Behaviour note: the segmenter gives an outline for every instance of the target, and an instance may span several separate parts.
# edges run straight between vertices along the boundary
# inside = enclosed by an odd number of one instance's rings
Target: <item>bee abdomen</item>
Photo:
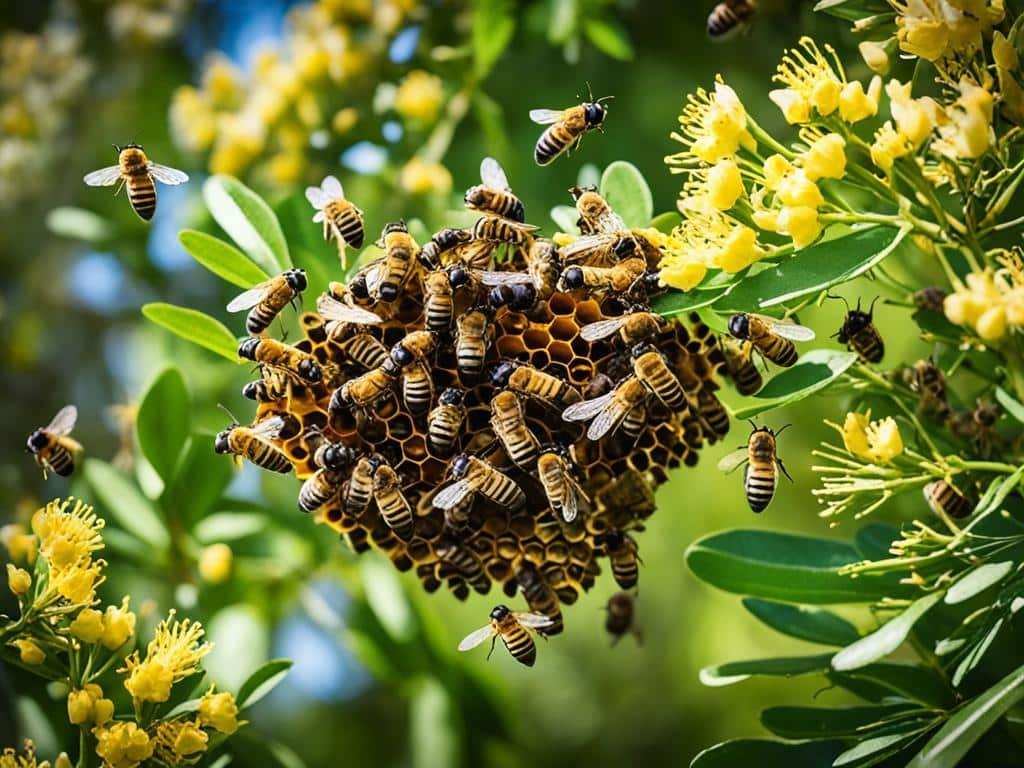
[[[299,508],[304,512],[309,513],[314,512],[325,504],[335,492],[336,488],[324,474],[324,470],[320,469],[311,477],[304,482],[300,490],[298,501]]]
[[[146,221],[152,220],[156,206],[156,188],[151,178],[147,175],[131,176],[127,182],[128,194],[131,205],[139,217]]]
[[[930,507],[937,513],[941,511],[953,518],[961,519],[970,515],[973,510],[973,504],[955,488],[944,480],[938,480],[927,485],[924,489],[925,498]]]
[[[768,343],[762,343],[761,348],[766,357],[776,364],[782,367],[789,367],[795,364],[798,358],[798,353],[795,344],[790,340],[778,337],[773,337],[766,342]]]
[[[746,364],[734,373],[734,381],[736,385],[737,392],[742,395],[747,396],[753,395],[762,388],[763,380],[760,371],[752,364]]]
[[[365,231],[363,223],[359,215],[353,207],[337,215],[334,220],[334,224],[345,243],[355,248],[361,248],[364,241]]]
[[[254,306],[248,315],[246,325],[247,331],[252,335],[258,335],[269,326],[277,314],[279,310],[274,308],[267,302],[261,302]]]
[[[752,511],[759,513],[767,507],[773,498],[777,480],[774,464],[767,462],[753,462],[747,467],[745,486],[748,503]]]
[[[869,325],[856,334],[850,339],[850,343],[853,348],[866,362],[873,363],[877,363],[881,361],[884,355],[884,342],[881,336],[875,327]]]
[[[451,326],[453,315],[453,306],[450,298],[429,297],[426,303],[425,312],[425,325],[428,330],[437,331],[447,331]]]
[[[623,589],[629,589],[633,587],[637,584],[639,571],[637,562],[631,558],[621,558],[619,559],[612,559],[612,574],[617,584]]]
[[[47,461],[53,471],[60,476],[70,476],[74,470],[74,460],[71,452],[66,448],[58,443],[54,445],[50,455]]]
[[[399,538],[405,541],[411,540],[414,534],[414,522],[411,508],[399,492],[394,494],[383,504],[378,503],[381,515],[385,522]]]
[[[269,471],[280,473],[289,473],[292,469],[292,465],[287,455],[272,446],[266,445],[258,445],[249,451],[249,459],[255,464]]]
[[[418,414],[427,411],[431,406],[432,388],[429,372],[416,375],[406,375],[403,380],[403,398],[407,408],[411,413]]]
[[[539,165],[547,165],[565,150],[574,139],[572,134],[563,124],[557,123],[548,127],[542,134],[538,140],[535,149],[535,162]]]
[[[536,659],[536,645],[529,633],[524,627],[518,625],[513,628],[505,631],[501,635],[503,642],[511,655],[519,662],[527,666],[533,666]]]

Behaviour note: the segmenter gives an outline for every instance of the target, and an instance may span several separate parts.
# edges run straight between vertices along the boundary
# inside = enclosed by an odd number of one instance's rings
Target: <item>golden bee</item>
[[[270,441],[278,438],[285,425],[284,421],[279,415],[264,420],[251,427],[243,427],[235,423],[219,433],[215,440],[215,450],[218,454],[231,455],[247,459],[252,463],[264,469],[278,473],[286,474],[292,471],[292,465],[288,456]]]
[[[262,366],[269,367],[296,377],[306,383],[318,383],[324,378],[319,364],[313,356],[297,348],[273,339],[261,337],[249,337],[241,341],[238,350],[239,357],[253,361]]]
[[[298,506],[303,512],[310,513],[314,512],[340,491],[345,478],[344,473],[356,460],[357,456],[354,449],[344,443],[326,443],[317,448],[314,459],[317,469],[302,485],[298,499]]]
[[[381,463],[377,468],[373,476],[373,497],[383,520],[400,539],[407,542],[414,536],[414,521],[412,508],[401,487],[401,483],[397,474],[387,463]]]
[[[390,353],[391,359],[401,371],[403,400],[408,410],[414,414],[424,413],[429,410],[433,397],[433,377],[429,358],[437,347],[436,335],[427,329],[409,333],[400,341],[395,344]]]
[[[540,455],[537,461],[537,474],[552,510],[566,523],[572,523],[576,518],[580,510],[589,506],[589,498],[574,477],[566,456],[558,451],[546,451]]]
[[[496,640],[499,636],[514,659],[525,666],[532,667],[536,660],[536,644],[528,630],[542,630],[550,627],[553,623],[550,617],[539,614],[514,612],[504,605],[498,605],[490,612],[490,623],[465,637],[458,646],[458,651],[469,651],[491,638],[492,642],[488,660],[493,651]]]
[[[626,634],[632,632],[639,644],[642,640],[641,632],[635,627],[635,608],[636,598],[632,593],[624,590],[611,595],[605,608],[606,612],[605,629],[612,637],[612,646],[616,645]]]
[[[473,236],[476,240],[494,243],[502,243],[511,245],[524,246],[529,244],[537,227],[494,216],[484,216],[477,220],[472,229]]]
[[[365,231],[362,211],[346,198],[340,181],[333,175],[326,176],[319,187],[306,187],[305,196],[316,211],[313,217],[315,223],[323,223],[323,237],[328,242],[333,238],[337,240],[342,269],[346,268],[346,245],[357,249],[362,247],[365,236]]]
[[[869,310],[865,312],[861,310],[861,303],[859,297],[855,309],[850,308],[844,297],[834,297],[829,294],[829,298],[837,298],[843,301],[847,311],[840,329],[835,335],[840,343],[847,344],[848,348],[857,352],[862,360],[869,363],[877,363],[881,361],[884,355],[884,341],[873,321],[873,311],[877,296],[871,303]]]
[[[665,320],[660,315],[638,308],[631,312],[619,316],[591,323],[582,328],[580,336],[586,341],[595,342],[607,338],[617,333],[625,346],[631,347],[638,343],[653,340],[665,325]]]
[[[646,260],[638,254],[638,241],[632,234],[619,232],[605,232],[581,236],[559,248],[559,257],[567,272],[574,267],[581,268],[591,268],[598,271],[582,273],[590,278],[590,282],[580,277],[570,279],[577,284],[570,287],[578,288],[586,286],[604,284],[608,278],[608,270],[622,262],[635,258],[643,263],[646,270]],[[630,264],[631,268],[637,269],[636,264]]]
[[[536,239],[532,243],[527,256],[527,272],[532,279],[538,298],[544,300],[549,299],[556,290],[562,267],[561,260],[558,249],[552,241],[544,239]]]
[[[479,493],[499,506],[514,509],[523,506],[526,501],[526,496],[518,484],[484,459],[461,453],[453,459],[450,465],[449,475],[452,481],[435,495],[432,502],[435,507],[442,510],[450,509],[468,497]]]
[[[483,563],[477,555],[466,547],[461,546],[453,540],[442,538],[435,547],[435,552],[441,560],[452,568],[480,594],[486,594],[490,588],[490,581],[483,567]]]
[[[603,535],[603,547],[609,559],[614,580],[624,590],[634,588],[638,582],[639,564],[638,547],[634,539],[625,532],[613,529]]]
[[[118,164],[94,171],[86,175],[83,180],[88,186],[111,186],[119,181],[127,187],[130,204],[138,216],[145,221],[150,221],[155,213],[157,198],[155,182],[171,185],[177,185],[187,182],[189,177],[182,171],[152,162],[147,157],[141,145],[133,143],[121,147],[113,145],[118,153]],[[120,185],[114,194],[120,191]]]
[[[630,469],[614,480],[596,494],[596,502],[601,509],[614,509],[629,513],[635,516],[644,517],[655,510],[655,496],[651,486],[637,470]]]
[[[456,323],[457,329],[455,345],[455,351],[460,378],[474,380],[481,374],[486,356],[492,340],[492,331],[490,323],[491,311],[489,307],[478,307],[469,310],[458,317]]]
[[[537,462],[540,448],[538,440],[526,423],[523,405],[515,393],[509,390],[502,390],[495,395],[491,401],[491,417],[490,422],[492,430],[504,447],[511,461],[521,469],[528,470]]]
[[[954,519],[962,519],[968,517],[973,511],[974,504],[951,484],[945,480],[938,480],[930,483],[924,487],[923,491],[926,502],[935,514],[940,516],[946,515]]]
[[[523,203],[512,192],[505,173],[500,164],[493,157],[485,157],[481,163],[480,172],[482,184],[472,187],[466,192],[464,200],[466,207],[512,220],[520,223],[525,222],[525,213]]]
[[[75,405],[67,405],[59,410],[47,426],[33,431],[27,439],[27,451],[32,454],[38,466],[42,468],[45,477],[48,470],[65,477],[71,475],[75,468],[75,456],[82,450],[82,446],[69,436],[77,421],[78,413]]]
[[[288,305],[293,303],[307,287],[307,279],[305,271],[301,269],[290,269],[275,277],[261,283],[235,297],[227,306],[226,310],[233,313],[250,309],[246,322],[246,329],[252,336],[257,336],[267,329],[277,315]]]
[[[642,343],[635,346],[631,353],[633,373],[665,406],[673,410],[680,410],[686,407],[686,395],[678,378],[670,369],[665,357],[651,344]]]
[[[548,584],[543,575],[535,565],[527,560],[521,560],[515,568],[515,579],[530,609],[535,614],[547,616],[551,619],[551,624],[541,630],[542,634],[550,636],[561,633],[564,628],[558,597]]]
[[[735,386],[738,393],[745,396],[753,395],[763,387],[763,376],[752,359],[753,344],[749,342],[742,342],[731,337],[722,336],[718,339],[724,355],[727,371]]]
[[[402,220],[385,226],[378,246],[385,250],[385,255],[367,275],[366,282],[368,293],[374,300],[389,303],[395,301],[406,284],[419,268],[417,257],[419,248],[409,233],[406,225]]]
[[[776,439],[789,425],[784,426],[776,432],[767,427],[757,427],[751,422],[752,429],[747,445],[733,453],[726,455],[719,463],[719,469],[728,473],[745,464],[744,487],[748,505],[753,512],[760,513],[769,505],[773,498],[777,485],[780,470],[792,483],[792,480],[777,453]]]
[[[373,481],[377,469],[384,464],[383,458],[378,454],[360,457],[353,467],[352,472],[342,491],[342,504],[346,512],[355,515],[362,514],[367,508],[373,496]]]
[[[370,370],[358,377],[347,381],[333,393],[328,407],[329,414],[334,415],[343,410],[353,408],[364,411],[390,395],[399,380],[401,370],[388,355],[379,367]]]
[[[581,394],[572,384],[551,374],[522,363],[505,361],[492,371],[491,382],[495,387],[506,387],[512,391],[533,398],[542,403],[561,408],[581,402]]]
[[[589,235],[601,233],[622,233],[628,229],[623,219],[617,214],[600,194],[596,187],[583,187],[573,186],[569,191],[574,200],[579,217],[577,225],[581,235]]]
[[[646,403],[650,394],[647,386],[636,376],[629,376],[618,384],[613,390],[599,397],[567,406],[561,417],[567,421],[590,421],[586,436],[589,440],[597,441],[606,435],[614,434],[621,427],[627,435],[635,437],[642,428],[646,419]]]
[[[424,316],[426,329],[441,333],[449,332],[455,317],[455,289],[451,283],[448,271],[444,269],[436,269],[427,273],[424,278]]]
[[[920,397],[919,410],[923,413],[933,416],[939,420],[946,420],[951,415],[951,408],[947,396],[945,378],[943,373],[930,358],[917,361],[911,368],[905,369],[903,375],[905,383]]]
[[[543,166],[549,164],[564,152],[578,147],[586,133],[592,130],[602,130],[607,113],[607,108],[603,103],[613,97],[603,97],[595,101],[585,102],[564,110],[536,109],[530,111],[529,116],[534,123],[548,126],[540,136],[535,147],[534,157],[537,164]]]
[[[419,253],[419,259],[426,269],[433,270],[444,265],[444,256],[461,245],[465,245],[473,240],[472,231],[465,229],[446,228],[439,231],[432,236],[431,240],[424,244]]]
[[[242,395],[248,399],[264,403],[277,401],[290,395],[294,380],[292,376],[265,365],[261,371],[261,378],[247,383],[242,390]]]
[[[438,399],[438,405],[428,414],[428,440],[432,449],[437,453],[443,455],[449,453],[454,447],[466,416],[466,409],[464,403],[464,391],[456,387],[449,387],[443,391]]]
[[[563,290],[574,290],[584,288],[606,295],[622,297],[634,294],[643,288],[646,274],[646,262],[643,258],[631,257],[611,267],[599,267],[572,265],[565,268],[562,273],[559,286]]]
[[[762,356],[781,367],[790,367],[796,363],[798,356],[794,341],[812,341],[815,337],[813,330],[800,325],[778,321],[772,318],[754,314],[738,313],[731,316],[728,323],[729,332],[733,337],[743,341],[750,341]]]
[[[743,32],[748,30],[756,10],[756,0],[724,0],[714,6],[707,19],[707,33],[709,38],[714,41],[721,42],[728,40]]]

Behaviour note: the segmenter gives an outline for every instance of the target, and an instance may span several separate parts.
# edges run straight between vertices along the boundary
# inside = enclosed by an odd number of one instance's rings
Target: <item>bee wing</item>
[[[625,409],[618,405],[614,405],[599,412],[590,423],[587,432],[587,437],[592,441],[598,441],[606,435],[614,431],[621,423],[626,413]]]
[[[306,188],[305,193],[306,198],[314,208],[321,210],[330,198],[318,187],[310,186]]]
[[[150,174],[155,180],[168,185],[178,185],[186,182],[190,179],[185,172],[166,166],[157,163],[149,162],[147,167]]]
[[[67,405],[61,409],[54,417],[44,431],[51,433],[57,436],[64,436],[71,432],[77,422],[78,412],[76,406],[72,405]]]
[[[325,292],[317,300],[317,310],[326,321],[338,321],[366,325],[372,325],[380,323],[382,319],[376,314],[368,310],[350,305],[337,300]]]
[[[532,283],[533,279],[528,273],[518,272],[480,271],[476,273],[483,285],[488,286],[508,285],[517,284],[525,284]]]
[[[276,439],[280,434],[285,425],[283,418],[276,416],[264,420],[255,425],[252,429],[253,435],[258,438],[266,440]]]
[[[744,446],[726,455],[719,461],[717,466],[718,470],[726,474],[730,474],[741,466],[748,458],[748,449]]]
[[[318,210],[314,215],[312,221],[315,223],[320,223],[324,221],[326,217],[322,210]]]
[[[467,651],[473,649],[492,637],[495,634],[491,624],[489,624],[469,634],[458,644],[458,651]]]
[[[382,279],[382,272],[385,268],[385,261],[383,258],[372,263],[366,267],[366,284],[368,291],[372,294]]]
[[[497,189],[506,190],[511,189],[505,173],[498,161],[491,157],[486,157],[481,161],[480,172],[482,182],[486,185]]]
[[[322,180],[321,189],[328,199],[343,198],[344,194],[343,188],[339,180],[334,175],[329,175]]]
[[[551,124],[559,121],[563,118],[564,110],[539,109],[535,109],[529,111],[529,117],[534,123],[542,125]]]
[[[580,255],[590,250],[607,245],[610,239],[607,232],[591,235],[579,237],[562,247],[560,251],[562,258],[566,261],[571,261]]]
[[[779,336],[790,340],[805,342],[815,340],[815,332],[811,329],[803,326],[788,322],[784,322],[777,319],[758,315],[758,317],[768,324],[772,332]]]
[[[271,281],[265,281],[243,292],[235,297],[226,307],[227,312],[239,312],[251,308],[261,301],[267,288]]]
[[[470,494],[474,489],[473,484],[464,478],[448,486],[439,491],[432,501],[434,507],[444,510],[452,509]]]
[[[611,212],[602,217],[598,223],[598,227],[601,232],[610,233],[619,233],[627,230],[625,222],[617,213]]]
[[[120,178],[121,174],[119,165],[114,165],[91,172],[83,177],[83,182],[90,186],[109,186],[114,184]]]
[[[586,341],[591,342],[606,338],[617,332],[620,328],[624,326],[631,316],[629,314],[613,318],[599,321],[586,325],[581,331],[581,337]]]
[[[543,614],[519,612],[513,612],[513,615],[519,623],[526,627],[537,629],[543,628],[551,626],[554,622],[552,618]]]
[[[586,421],[592,418],[602,411],[607,405],[615,394],[615,390],[611,391],[598,397],[570,405],[563,411],[562,416],[563,420],[568,421]]]

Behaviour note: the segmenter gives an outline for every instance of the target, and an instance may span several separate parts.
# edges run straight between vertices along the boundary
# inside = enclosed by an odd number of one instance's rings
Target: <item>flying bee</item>
[[[753,314],[739,313],[731,316],[728,323],[729,332],[734,338],[751,342],[761,355],[779,366],[789,367],[796,363],[799,356],[793,341],[812,341],[816,336],[811,329],[796,324],[781,322],[772,318]]]
[[[779,470],[792,482],[791,478],[776,452],[776,437],[790,425],[784,426],[776,432],[767,427],[757,427],[751,422],[752,430],[747,445],[723,457],[718,466],[721,471],[729,473],[746,463],[744,482],[745,492],[749,507],[754,513],[760,513],[770,504],[777,486]]]
[[[566,272],[574,267],[581,268],[608,269],[628,260],[636,259],[642,262],[646,270],[646,260],[637,255],[637,240],[630,233],[599,233],[581,236],[561,247],[559,253],[561,261],[567,265]],[[603,285],[606,279],[605,273],[593,271],[592,283]],[[582,287],[590,283],[574,277],[572,287]],[[631,285],[632,281],[623,290]],[[630,266],[635,269],[635,265]]]
[[[635,596],[629,591],[619,591],[610,597],[605,609],[607,614],[605,624],[606,631],[612,636],[612,646],[616,645],[627,633],[632,632],[636,638],[639,644],[642,640],[642,636],[639,630],[634,626],[635,616]]]
[[[414,532],[414,521],[412,508],[408,500],[403,493],[398,475],[389,465],[381,463],[377,468],[373,476],[373,495],[382,518],[391,530],[401,539],[406,542],[412,539]]]
[[[739,34],[748,30],[756,9],[756,0],[724,0],[714,6],[707,19],[707,34],[712,41],[723,42],[732,38]]]
[[[312,355],[294,347],[273,339],[262,337],[249,337],[239,342],[238,357],[256,362],[262,366],[271,368],[288,374],[308,383],[316,383],[322,380],[323,376],[320,366]]]
[[[608,337],[618,333],[622,341],[628,348],[640,342],[647,341],[654,339],[667,322],[661,316],[651,312],[637,308],[630,313],[588,324],[582,328],[580,336],[586,341],[594,342]]]
[[[649,396],[649,390],[637,376],[630,376],[618,384],[613,390],[599,397],[574,404],[567,407],[561,417],[567,421],[591,421],[586,434],[589,440],[597,441],[623,427],[635,409],[645,406]],[[631,419],[634,423],[637,418],[643,418],[638,411]],[[635,423],[630,425],[631,430],[636,429]]]
[[[385,250],[385,255],[367,275],[367,288],[371,297],[375,300],[389,303],[394,301],[399,297],[401,290],[420,266],[416,259],[419,249],[403,220],[385,225],[379,246]]]
[[[364,456],[358,459],[354,466],[348,481],[344,485],[342,493],[342,500],[343,508],[350,514],[357,515],[363,513],[367,508],[373,496],[373,483],[375,474],[378,468],[384,464],[384,458],[377,453],[370,456]]]
[[[861,310],[861,303],[859,297],[855,309],[851,309],[844,297],[834,297],[829,294],[829,298],[837,298],[842,299],[847,310],[841,327],[834,336],[842,343],[858,353],[863,361],[871,363],[877,363],[881,361],[884,355],[884,341],[873,322],[873,310],[877,297],[872,302],[869,309],[866,313]]]
[[[539,442],[526,423],[523,405],[515,393],[509,390],[502,390],[495,395],[491,401],[491,428],[504,447],[511,461],[522,469],[527,470],[536,463],[540,449]]]
[[[549,628],[554,622],[550,617],[539,614],[514,612],[504,605],[498,605],[490,612],[490,623],[465,637],[458,646],[458,651],[468,651],[491,639],[491,648],[487,658],[491,657],[496,639],[500,637],[505,646],[516,661],[529,667],[534,665],[536,658],[536,645],[528,629],[539,630]]]
[[[495,216],[483,216],[477,220],[472,229],[473,236],[476,240],[494,243],[504,243],[512,245],[528,245],[532,237],[532,233],[538,229],[535,225],[524,224]]]
[[[37,429],[28,436],[26,450],[32,454],[38,466],[42,468],[45,478],[48,469],[65,478],[73,473],[75,466],[75,456],[83,447],[69,436],[77,421],[78,414],[76,406],[68,405],[59,410],[47,427]]]
[[[951,410],[947,396],[945,378],[943,373],[930,358],[917,361],[911,368],[904,370],[903,377],[906,384],[916,393],[920,396],[919,409],[923,412],[934,416],[940,420],[944,420],[949,417]]]
[[[573,290],[586,287],[597,293],[616,296],[624,296],[634,292],[643,285],[643,280],[646,274],[646,262],[643,258],[631,257],[611,267],[569,266],[563,271],[559,286],[563,290]]]
[[[915,292],[912,297],[914,305],[919,309],[938,312],[943,312],[944,302],[947,294],[945,290],[939,287],[926,287]]]
[[[614,528],[602,536],[604,550],[609,559],[613,576],[617,584],[623,589],[632,589],[638,583],[639,565],[638,546],[633,538],[623,531]]]
[[[763,386],[763,378],[752,357],[753,346],[752,342],[742,342],[731,337],[721,336],[719,340],[725,359],[727,371],[735,386],[738,393],[745,396],[753,395]]]
[[[456,387],[449,387],[442,392],[438,400],[438,404],[428,415],[428,440],[435,453],[446,454],[452,450],[458,437],[466,416],[466,409],[464,403],[464,391]]]
[[[457,329],[455,345],[455,352],[460,378],[474,379],[481,374],[487,352],[492,340],[492,331],[490,323],[491,311],[489,307],[478,307],[469,310],[458,317],[456,323]]]
[[[427,269],[435,269],[442,265],[443,256],[459,246],[471,242],[473,238],[471,230],[447,228],[441,230],[433,235],[430,241],[424,244],[419,253],[420,260]]]
[[[536,614],[546,616],[551,619],[551,625],[541,630],[542,634],[549,636],[561,633],[563,629],[562,613],[557,595],[534,564],[527,560],[521,560],[515,569],[515,579],[531,611]]]
[[[314,512],[322,506],[333,496],[338,493],[344,480],[343,472],[356,461],[356,451],[345,443],[326,443],[317,448],[313,459],[318,469],[302,484],[298,499],[298,506],[303,512],[310,513]]]
[[[535,162],[542,166],[550,163],[565,151],[577,148],[587,132],[595,129],[603,131],[603,125],[607,112],[607,107],[602,103],[613,97],[603,97],[595,101],[588,102],[563,110],[537,109],[530,111],[529,116],[534,123],[548,126],[539,138],[535,147]]]
[[[155,181],[170,185],[177,185],[187,182],[189,178],[184,172],[149,161],[142,147],[133,143],[122,147],[114,145],[118,155],[118,164],[94,171],[86,175],[83,180],[88,186],[110,186],[120,181],[122,186],[127,186],[129,200],[135,213],[145,221],[150,221],[155,213],[157,198]],[[121,186],[114,193],[120,192]]]
[[[264,420],[251,427],[243,427],[235,422],[216,436],[214,448],[218,454],[230,454],[240,458],[244,458],[266,470],[283,474],[291,472],[293,466],[286,453],[269,441],[278,438],[285,425],[284,420],[279,415]]]
[[[481,594],[486,594],[490,588],[490,580],[483,568],[483,564],[479,557],[469,548],[460,546],[456,541],[443,537],[435,547],[436,555],[445,563],[453,568]]]
[[[589,506],[589,499],[583,489],[573,476],[567,456],[555,451],[546,451],[537,459],[537,475],[543,487],[551,508],[567,523],[574,522],[581,508]]]
[[[346,382],[333,393],[328,407],[329,413],[334,414],[346,408],[355,408],[364,410],[372,406],[389,395],[396,384],[402,371],[390,357],[386,357],[382,365]]]
[[[313,223],[323,223],[323,236],[327,242],[333,238],[337,240],[342,269],[346,269],[346,245],[357,249],[362,247],[365,236],[363,212],[346,198],[341,184],[335,176],[329,174],[322,182],[320,187],[307,187],[305,191],[306,198],[317,212],[313,215]]]
[[[983,458],[990,456],[995,443],[1001,439],[995,428],[1000,416],[999,409],[994,403],[978,400],[975,410],[956,413],[948,422],[950,429],[960,437],[969,440],[974,447]]]
[[[945,480],[938,480],[930,483],[924,487],[923,491],[925,499],[932,511],[938,516],[947,515],[951,518],[958,519],[966,518],[973,512],[974,504],[951,484]]]
[[[581,235],[588,235],[600,233],[620,233],[628,230],[624,220],[617,214],[600,194],[596,187],[582,187],[575,186],[568,189],[574,200],[579,217],[577,225]]]
[[[525,221],[524,206],[520,199],[513,194],[504,171],[498,162],[493,157],[485,157],[481,163],[480,170],[482,184],[472,187],[466,192],[464,201],[467,208],[489,213],[521,223]]]
[[[253,337],[261,334],[287,305],[294,302],[307,287],[307,280],[305,271],[301,269],[291,269],[236,296],[226,307],[227,312],[237,312],[252,308],[246,320],[246,329]]]
[[[517,483],[495,468],[486,460],[464,454],[460,454],[451,461],[449,474],[453,482],[439,491],[433,500],[433,504],[437,509],[446,510],[452,508],[468,496],[478,493],[486,497],[499,506],[513,509],[521,507],[526,501],[526,496]]]
[[[506,387],[514,392],[531,397],[540,402],[555,405],[562,408],[581,402],[581,395],[572,384],[551,374],[539,370],[527,364],[506,361],[500,364],[491,375],[491,383],[496,387]]]
[[[671,410],[680,410],[686,407],[686,395],[678,378],[670,369],[663,355],[652,344],[642,343],[635,346],[632,352],[632,364],[634,375],[660,400]]]

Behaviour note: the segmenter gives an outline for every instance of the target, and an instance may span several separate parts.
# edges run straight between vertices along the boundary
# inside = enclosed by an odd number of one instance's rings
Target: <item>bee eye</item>
[[[298,363],[298,372],[305,380],[312,382],[318,382],[321,378],[321,372],[319,367],[315,361],[310,359],[304,359]]]
[[[216,435],[214,447],[216,453],[221,454],[229,453],[229,449],[228,436],[231,430],[225,430]]]
[[[253,381],[255,382],[250,382],[245,385],[242,390],[242,395],[248,399],[253,400],[257,400],[259,391],[259,382]]]
[[[583,272],[581,268],[577,267],[571,267],[564,271],[563,278],[567,287],[574,289],[579,288],[583,286]]]
[[[385,284],[380,287],[380,300],[387,302],[392,302],[398,297],[398,290],[397,286],[390,284]]]
[[[405,366],[413,362],[414,357],[412,353],[401,345],[401,342],[395,345],[392,351],[392,357],[395,363],[400,366]]]
[[[467,284],[469,280],[469,273],[463,268],[457,266],[449,270],[449,281],[452,287],[460,287]]]

